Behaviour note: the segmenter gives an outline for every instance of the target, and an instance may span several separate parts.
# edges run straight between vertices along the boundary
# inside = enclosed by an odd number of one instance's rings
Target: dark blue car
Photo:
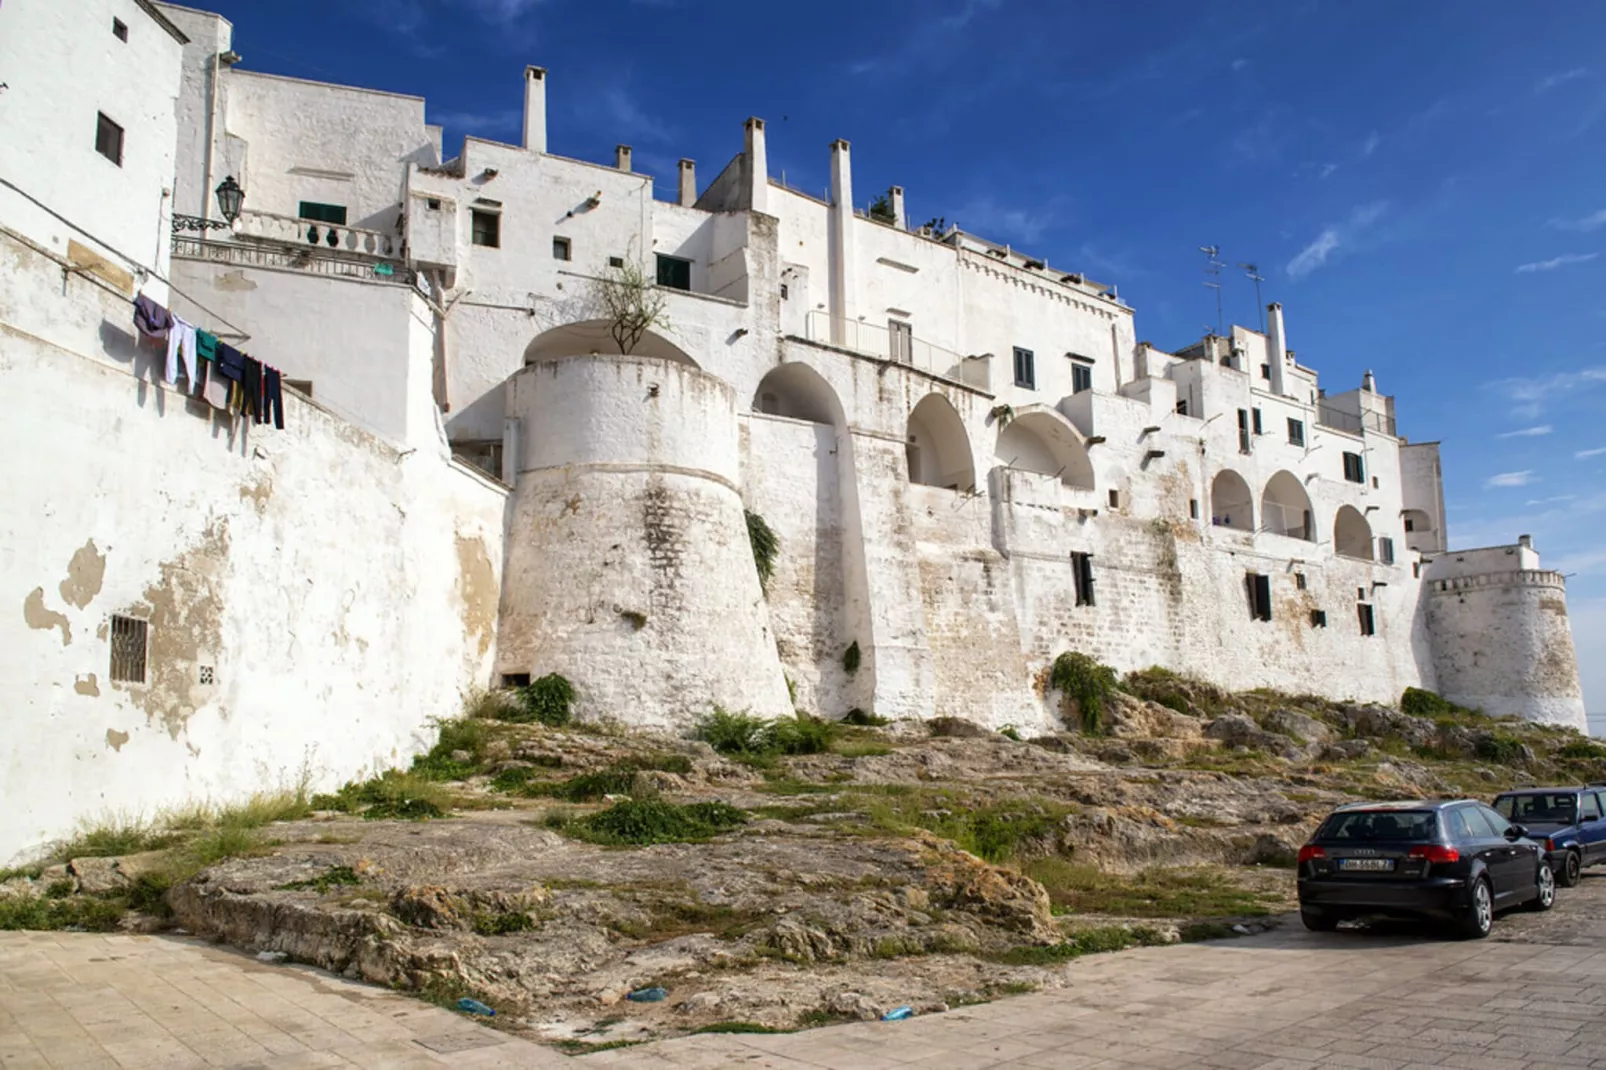
[[[1583,868],[1606,863],[1606,790],[1598,787],[1529,788],[1502,793],[1494,800],[1494,808],[1507,820],[1526,827],[1529,837],[1544,844],[1559,885],[1570,888],[1578,883]]]

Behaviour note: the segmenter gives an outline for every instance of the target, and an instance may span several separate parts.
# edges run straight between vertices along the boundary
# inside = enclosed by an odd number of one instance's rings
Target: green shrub
[[[1007,725],[999,730],[998,734],[1016,742],[1021,742],[1022,738],[1017,728],[1013,725]]]
[[[486,936],[502,935],[533,930],[539,927],[539,923],[530,913],[518,912],[476,912],[470,919],[471,928],[477,935]]]
[[[640,845],[681,842],[700,842],[745,823],[748,819],[745,812],[722,802],[705,802],[683,805],[654,800],[631,800],[618,803],[598,813],[561,824],[562,831],[581,839],[604,845]]]
[[[1078,704],[1082,729],[1089,734],[1097,734],[1102,730],[1106,703],[1110,696],[1117,688],[1117,676],[1113,669],[1080,652],[1065,652],[1056,658],[1050,670],[1049,681],[1050,686]]]
[[[85,896],[57,899],[28,896],[0,897],[0,930],[59,930],[68,928],[96,932],[114,931],[126,910],[125,900],[119,898],[105,899]]]
[[[1582,739],[1575,739],[1567,742],[1557,752],[1560,757],[1570,759],[1598,760],[1606,757],[1606,748],[1590,740]]]
[[[761,755],[767,751],[769,724],[765,719],[742,713],[734,713],[716,705],[711,713],[697,722],[694,732],[695,737],[709,744],[718,753],[732,757],[744,757]]]
[[[1432,718],[1455,712],[1458,708],[1434,692],[1413,687],[1407,687],[1402,695],[1399,706],[1401,712],[1413,716]]]
[[[1516,764],[1522,761],[1523,744],[1515,738],[1497,733],[1490,732],[1478,734],[1474,744],[1474,754],[1479,760],[1506,765]]]
[[[763,589],[767,591],[767,586],[773,574],[780,544],[778,536],[769,526],[762,516],[750,510],[745,510],[745,518],[756,568]]]
[[[552,673],[535,680],[518,691],[525,707],[526,720],[540,723],[549,727],[562,727],[568,724],[571,718],[575,691],[570,681],[560,674]]]
[[[778,720],[768,727],[768,751],[785,755],[805,755],[825,753],[829,751],[836,735],[837,727],[834,723],[810,717],[800,713],[795,718]]]
[[[411,771],[425,779],[437,781],[463,780],[478,771],[492,734],[491,726],[486,719],[465,718],[436,722],[438,737],[436,744],[425,754],[414,758]],[[452,758],[455,752],[466,752],[471,756],[465,761]]]
[[[862,727],[881,727],[890,723],[888,719],[869,713],[858,707],[853,707],[841,720],[841,724]]]
[[[856,639],[845,651],[843,657],[843,665],[845,672],[851,676],[857,672],[861,662],[861,651]]]
[[[321,794],[312,799],[313,808],[358,813],[368,819],[395,818],[419,820],[444,816],[450,806],[451,795],[431,780],[411,772],[389,770],[364,782],[350,782],[333,794]]]

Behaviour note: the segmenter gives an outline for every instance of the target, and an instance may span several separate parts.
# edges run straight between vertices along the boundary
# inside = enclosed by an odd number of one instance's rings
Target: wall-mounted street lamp
[[[224,218],[220,220],[177,214],[172,215],[171,226],[174,233],[190,230],[199,231],[230,229],[241,213],[244,197],[244,191],[231,174],[219,184],[215,191],[219,208]]]

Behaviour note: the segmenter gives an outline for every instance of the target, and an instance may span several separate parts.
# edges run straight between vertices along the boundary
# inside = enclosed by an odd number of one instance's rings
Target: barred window
[[[145,683],[146,671],[148,636],[148,625],[146,621],[114,614],[111,619],[110,660],[110,679],[115,682]]]

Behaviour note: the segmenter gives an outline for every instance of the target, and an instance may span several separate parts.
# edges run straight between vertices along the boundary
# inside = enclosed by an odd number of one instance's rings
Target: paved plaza
[[[1606,1067],[1606,876],[1590,876],[1549,914],[1503,917],[1492,940],[1461,943],[1424,938],[1411,932],[1308,934],[1296,922],[1259,937],[1089,957],[1067,966],[1066,987],[895,1023],[866,1023],[780,1035],[705,1035],[593,1054],[577,1060],[411,998],[296,966],[266,965],[240,953],[187,938],[59,933],[0,933],[0,1067],[61,1070],[225,1067],[242,1070],[570,1067],[574,1070],[687,1067],[859,1070],[892,1067],[972,1068],[1217,1067],[1233,1070],[1446,1067],[1495,1070]]]

